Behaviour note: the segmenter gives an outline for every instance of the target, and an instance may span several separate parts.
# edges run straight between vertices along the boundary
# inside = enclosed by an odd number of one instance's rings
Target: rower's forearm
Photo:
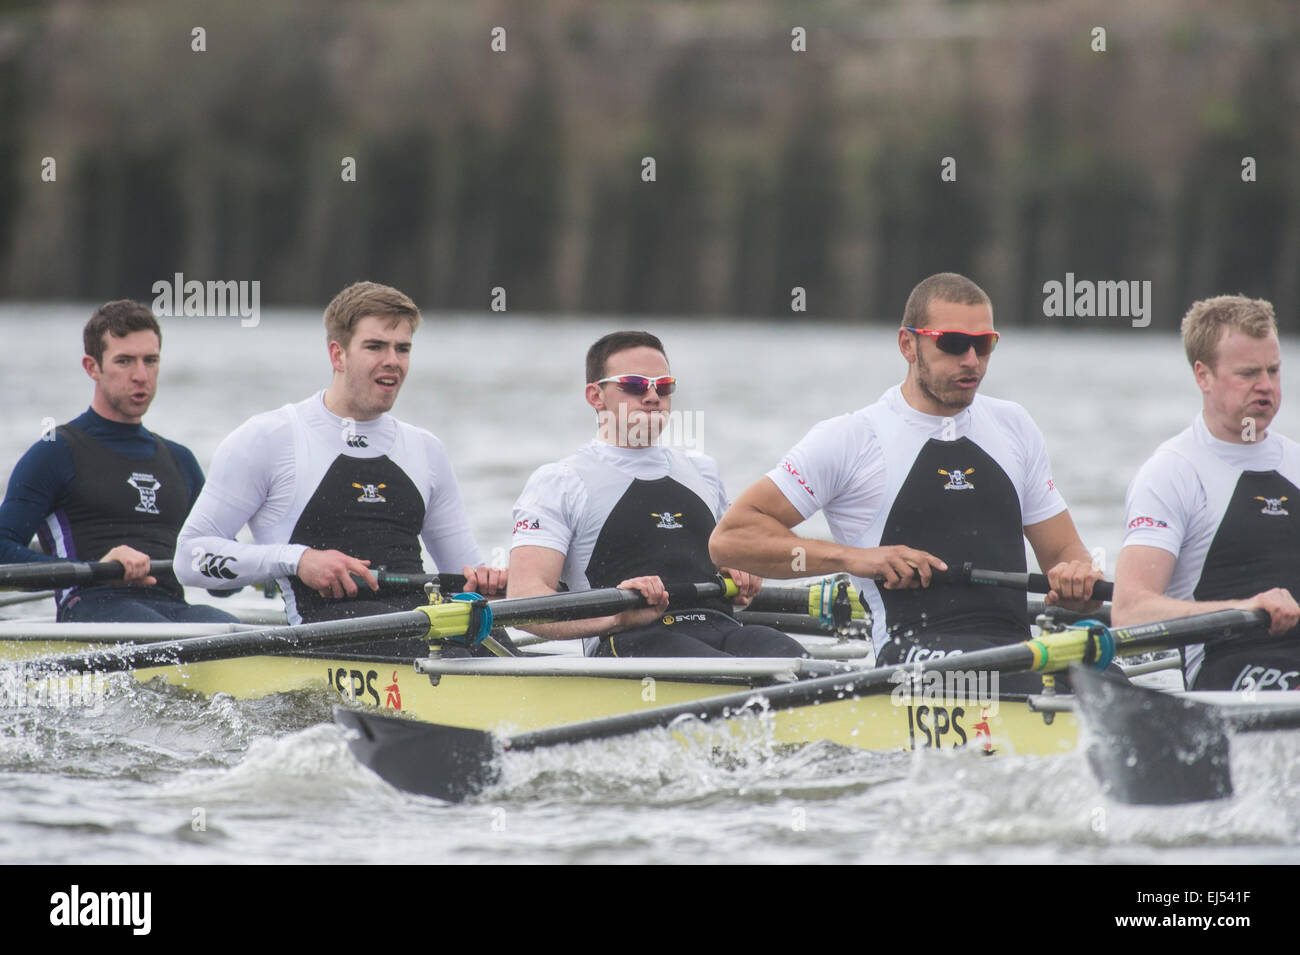
[[[236,589],[246,586],[254,586],[268,580],[296,575],[299,562],[307,548],[301,545],[285,544],[262,545],[210,536],[186,535],[183,530],[179,539],[173,567],[176,577],[183,585],[211,589]]]
[[[1066,550],[1062,557],[1060,562],[1073,561],[1088,563],[1094,563],[1094,559],[1093,555],[1082,542],[1077,542]]]
[[[535,624],[520,628],[547,640],[570,640],[602,635],[616,628],[615,616],[604,617]],[[529,598],[555,595],[559,592],[545,580],[539,580],[529,574],[520,574],[517,579],[513,578],[507,583],[507,598]]]
[[[605,635],[617,629],[616,618],[611,616],[597,618],[567,621],[548,624],[537,624],[521,628],[546,640],[570,640]]]
[[[1131,595],[1117,589],[1111,608],[1111,616],[1114,627],[1129,627],[1162,620],[1174,619],[1221,610],[1238,608],[1242,602],[1234,600],[1214,601],[1198,601],[1184,600],[1149,592]]]
[[[715,564],[772,579],[787,579],[847,572],[855,549],[831,542],[799,537],[774,520],[770,528],[743,526],[727,529],[720,525],[710,539],[710,555]]]

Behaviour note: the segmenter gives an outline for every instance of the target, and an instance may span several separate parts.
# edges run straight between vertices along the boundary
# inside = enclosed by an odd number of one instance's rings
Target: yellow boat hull
[[[267,655],[137,670],[136,677],[144,682],[155,678],[208,695],[223,693],[242,699],[306,689],[333,689],[342,699],[436,723],[476,729],[521,732],[729,693],[744,689],[738,683],[571,675],[497,676],[444,674],[434,677],[416,671],[412,664],[341,656],[272,656]],[[778,711],[769,715],[776,743],[795,743],[826,740],[848,747],[879,751],[976,748],[991,754],[1054,755],[1074,748],[1079,734],[1073,713],[1042,714],[1031,710],[1024,698],[1003,698],[993,705],[947,699],[895,701],[887,694]],[[8,660],[88,650],[84,642],[52,641],[0,642],[0,658]]]

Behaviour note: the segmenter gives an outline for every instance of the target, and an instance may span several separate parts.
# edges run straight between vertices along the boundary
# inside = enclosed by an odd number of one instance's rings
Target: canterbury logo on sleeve
[[[232,580],[238,576],[236,572],[229,567],[237,562],[233,556],[219,555],[196,548],[194,553],[193,570],[209,578]]]

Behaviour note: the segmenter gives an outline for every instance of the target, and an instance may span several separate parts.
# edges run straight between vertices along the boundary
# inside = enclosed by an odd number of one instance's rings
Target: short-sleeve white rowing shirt
[[[532,475],[514,506],[512,547],[542,546],[566,555],[559,581],[572,592],[613,586],[630,577],[654,575],[670,583],[704,580],[717,572],[708,555],[708,538],[728,504],[715,461],[706,456],[663,447],[628,449],[592,441],[572,456],[540,468]],[[588,637],[583,646],[591,654],[599,640]]]
[[[1275,586],[1286,587],[1296,596],[1300,573],[1300,445],[1272,431],[1258,441],[1238,444],[1214,438],[1199,413],[1188,428],[1160,446],[1134,477],[1126,495],[1124,544],[1164,549],[1177,559],[1165,595],[1180,600],[1217,600],[1246,598]],[[1196,645],[1185,651],[1187,685],[1192,686],[1204,659],[1204,646]]]
[[[1025,569],[1023,527],[1049,519],[1067,508],[1054,483],[1043,437],[1024,408],[1012,402],[977,395],[970,406],[952,418],[927,415],[909,406],[897,385],[871,406],[818,423],[767,475],[805,519],[822,509],[835,542],[861,549],[900,543],[934,553],[955,569],[967,560],[982,568]],[[873,617],[873,639],[878,652],[897,626],[926,626],[995,631],[1007,636],[1026,631],[1023,595],[983,588],[933,586],[925,591],[882,591],[873,581],[854,578]]]

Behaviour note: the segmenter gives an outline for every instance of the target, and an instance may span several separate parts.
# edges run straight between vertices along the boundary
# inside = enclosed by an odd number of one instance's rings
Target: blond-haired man
[[[410,596],[379,591],[372,569],[414,574],[423,570],[419,543],[423,540],[439,570],[463,569],[471,588],[493,594],[504,587],[504,572],[483,567],[451,464],[442,443],[431,433],[396,420],[389,414],[408,372],[413,333],[421,320],[417,306],[398,289],[364,281],[343,289],[326,308],[324,321],[333,376],[329,387],[304,401],[253,417],[224,440],[214,455],[208,483],[180,533],[175,566],[181,581],[210,588],[235,587],[273,577],[280,582],[291,624],[410,609]],[[254,536],[253,544],[234,540],[246,522]],[[368,587],[357,587],[352,575],[363,577]]]
[[[1281,406],[1280,351],[1272,304],[1239,296],[1221,296],[1194,303],[1181,322],[1186,354],[1203,397],[1203,408],[1188,428],[1159,447],[1134,478],[1126,498],[1126,535],[1116,569],[1113,619],[1124,626],[1227,608],[1264,609],[1271,619],[1270,637],[1188,648],[1183,664],[1188,687],[1196,689],[1300,689],[1300,643],[1275,636],[1294,636],[1300,613],[1295,598],[1300,576],[1300,445],[1268,429]]]

